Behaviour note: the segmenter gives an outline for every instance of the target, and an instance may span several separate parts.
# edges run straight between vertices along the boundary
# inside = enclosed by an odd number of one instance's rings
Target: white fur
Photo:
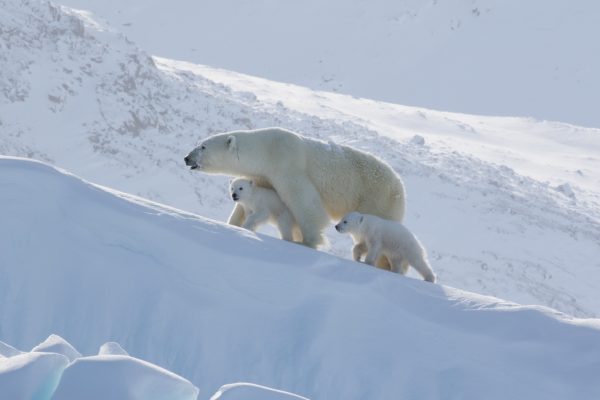
[[[331,219],[338,219],[350,211],[356,210],[399,221],[403,218],[405,202],[404,186],[390,166],[372,155],[347,146],[332,144],[304,137],[280,128],[270,128],[251,131],[238,131],[214,135],[207,138],[186,157],[186,164],[195,169],[208,173],[230,175],[252,179],[257,185],[275,189],[281,199],[291,211],[301,230],[304,244],[313,248],[324,242],[322,232]],[[240,227],[245,219],[244,209],[237,205],[229,218],[229,223]]]
[[[239,178],[232,181],[230,185],[230,192],[234,201],[242,208],[246,217],[242,227],[255,232],[262,224],[271,223],[276,225],[279,230],[282,239],[289,241],[295,241],[294,233],[295,221],[293,216],[287,207],[274,190],[257,186],[251,180]]]
[[[380,218],[376,216],[352,212],[342,218],[335,228],[341,233],[349,233],[352,237],[355,244],[353,251],[353,258],[358,262],[366,253],[365,263],[375,266],[375,261],[381,256],[385,256],[390,262],[392,271],[405,275],[408,270],[409,265],[415,268],[427,282],[435,282],[436,277],[428,263],[425,250],[415,236],[401,223]]]

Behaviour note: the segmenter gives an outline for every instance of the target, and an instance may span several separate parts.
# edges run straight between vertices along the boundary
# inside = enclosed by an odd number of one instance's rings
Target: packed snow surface
[[[0,0],[0,47],[0,154],[31,157],[56,164],[92,181],[221,221],[226,219],[233,205],[227,193],[227,178],[188,172],[181,159],[199,140],[212,133],[278,125],[315,138],[350,145],[375,154],[390,164],[405,181],[408,198],[406,223],[424,243],[441,283],[522,303],[545,305],[579,317],[599,316],[600,295],[600,130],[521,118],[482,117],[439,112],[321,92],[187,63],[150,57],[113,28],[98,23],[87,14],[47,3]],[[349,258],[350,240],[330,230],[328,252]]]
[[[108,339],[121,343],[132,355],[182,375],[200,389],[200,398],[208,398],[227,382],[252,382],[310,398],[413,399],[459,398],[468,399],[544,398],[549,399],[600,397],[597,372],[600,367],[600,320],[576,319],[543,307],[515,304],[401,276],[273,238],[256,234],[95,185],[41,163],[22,159],[0,158],[0,181],[6,190],[0,191],[0,218],[7,229],[0,230],[0,340],[22,349],[31,347],[53,332],[69,341],[81,354],[93,354]],[[123,359],[123,355],[107,355],[78,359],[65,370],[62,380],[77,383],[91,370],[108,377],[104,362]],[[125,388],[127,383],[110,374],[118,383],[115,388]],[[135,372],[130,383],[146,379]],[[60,383],[55,396],[64,393]],[[49,382],[39,373],[38,382]]]

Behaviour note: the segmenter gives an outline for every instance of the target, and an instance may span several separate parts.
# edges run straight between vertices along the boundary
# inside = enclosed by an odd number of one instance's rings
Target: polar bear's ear
[[[228,136],[226,143],[229,149],[232,150],[236,148],[236,137],[232,135]]]

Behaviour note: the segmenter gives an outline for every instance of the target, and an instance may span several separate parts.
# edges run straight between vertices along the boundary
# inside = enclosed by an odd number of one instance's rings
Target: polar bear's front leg
[[[283,178],[272,182],[274,187],[282,200],[290,210],[299,226],[302,234],[303,244],[309,247],[315,248],[324,242],[324,238],[322,232],[329,222],[329,217],[326,212],[319,193],[310,180],[296,171],[293,171],[287,174],[282,174]]]
[[[376,266],[376,262],[380,254],[381,250],[381,246],[377,243],[369,243],[368,245],[367,243],[368,250],[367,254],[365,258],[365,263],[374,266]]]
[[[248,215],[245,222],[243,223],[242,227],[249,230],[254,231],[261,225],[267,222],[269,216],[265,213],[257,212],[253,212]]]
[[[360,242],[355,244],[352,250],[353,254],[353,259],[356,261],[360,262],[362,258],[363,255],[367,253],[367,247],[365,242]]]
[[[244,222],[245,218],[245,213],[244,209],[240,204],[236,204],[230,215],[228,220],[228,224],[241,227]]]

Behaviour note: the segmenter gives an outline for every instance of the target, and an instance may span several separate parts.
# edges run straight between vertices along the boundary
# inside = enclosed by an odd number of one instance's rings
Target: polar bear
[[[385,256],[391,262],[391,271],[406,275],[409,265],[414,267],[426,281],[435,282],[436,277],[428,263],[425,250],[414,235],[401,223],[380,218],[376,216],[355,212],[351,212],[342,218],[335,228],[339,233],[349,233],[355,243],[353,250],[353,259],[359,262],[365,253],[365,263],[374,265],[378,257]]]
[[[294,241],[298,235],[294,235],[295,220],[292,214],[273,189],[267,189],[255,185],[253,181],[242,178],[236,178],[230,184],[230,191],[232,199],[243,208],[246,218],[241,227],[255,232],[260,225],[270,222],[276,225],[279,230],[282,239],[289,241]]]
[[[212,135],[205,139],[184,158],[186,165],[195,170],[211,174],[223,174],[251,179],[259,186],[273,188],[292,213],[299,226],[305,245],[315,248],[324,242],[322,231],[328,226],[330,219],[337,220],[347,213],[354,210],[380,216],[387,219],[401,221],[404,215],[405,203],[405,193],[402,181],[389,165],[372,155],[351,147],[304,137],[281,128],[267,128],[247,131],[236,131]],[[229,219],[230,224],[241,226],[245,218],[244,210],[240,205],[236,205]]]

